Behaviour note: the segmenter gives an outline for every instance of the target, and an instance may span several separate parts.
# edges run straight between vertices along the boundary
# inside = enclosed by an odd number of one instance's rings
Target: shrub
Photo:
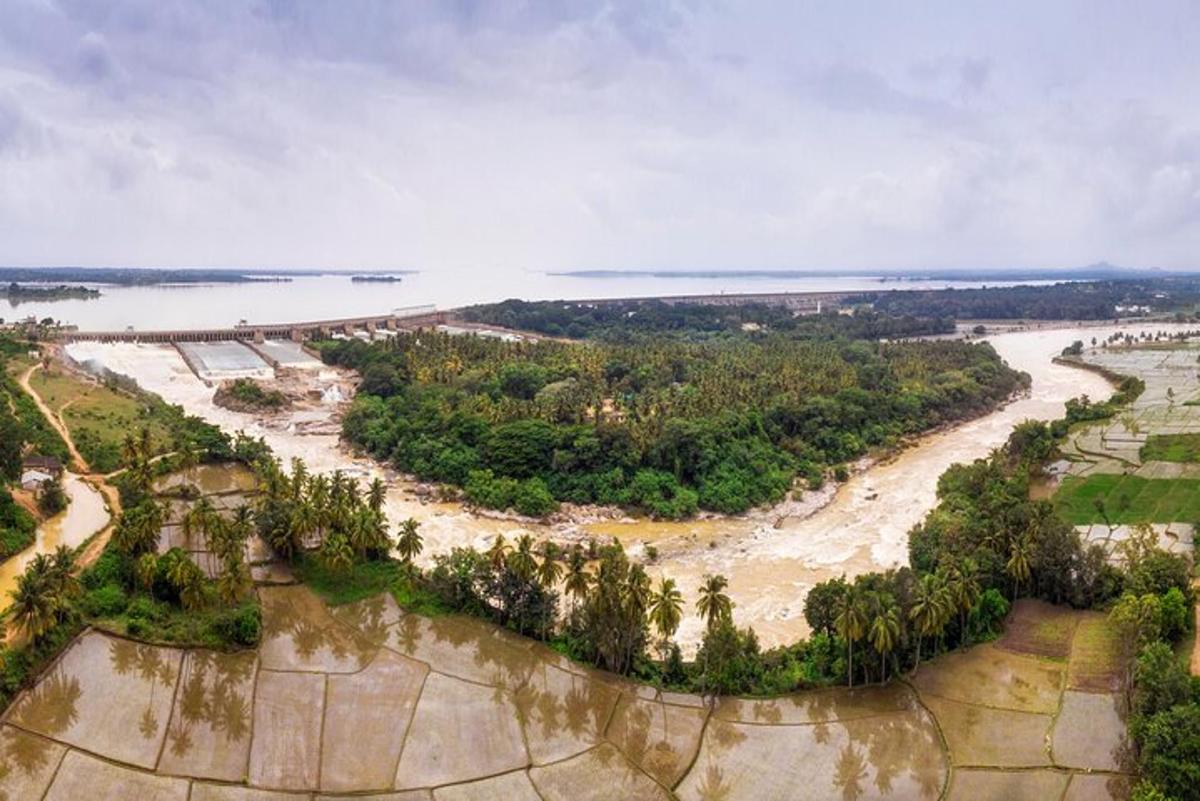
[[[87,592],[82,601],[83,610],[88,616],[103,617],[110,617],[118,615],[125,611],[128,604],[128,599],[124,590],[119,584],[109,583]]]
[[[1142,728],[1140,763],[1142,776],[1167,796],[1180,801],[1200,801],[1200,706],[1192,703],[1173,707],[1150,717]]]
[[[262,626],[261,608],[255,603],[245,603],[235,608],[222,611],[213,622],[213,630],[223,641],[242,646],[256,646],[261,638]]]
[[[558,505],[544,482],[541,478],[530,478],[520,483],[513,498],[513,505],[520,514],[532,517],[542,517],[556,510]]]

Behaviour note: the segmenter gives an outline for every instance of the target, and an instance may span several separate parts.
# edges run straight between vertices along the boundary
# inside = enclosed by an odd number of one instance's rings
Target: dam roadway
[[[268,339],[287,339],[298,341],[340,333],[350,337],[357,331],[365,331],[372,335],[379,330],[398,331],[433,327],[450,322],[461,322],[460,309],[437,310],[432,304],[398,309],[379,315],[314,321],[254,324],[244,322],[227,328],[140,330],[134,328],[102,331],[62,330],[58,338],[65,342],[87,341],[157,343],[234,341],[250,341],[261,343]],[[819,313],[826,308],[835,308],[847,299],[860,293],[828,292],[783,292],[779,293],[742,293],[566,300],[556,302],[598,307],[622,304],[661,303],[669,305],[688,304],[734,306],[757,304],[784,307],[801,314]]]

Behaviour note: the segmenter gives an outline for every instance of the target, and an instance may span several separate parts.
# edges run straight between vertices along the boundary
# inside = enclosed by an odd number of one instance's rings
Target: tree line
[[[1027,285],[962,289],[920,290],[895,290],[863,293],[852,300],[871,304],[876,311],[891,315],[920,315],[958,319],[1101,320],[1142,315],[1153,312],[1181,312],[1190,316],[1200,301],[1200,280],[1192,277],[1065,282],[1048,285]]]
[[[835,309],[818,314],[799,315],[784,306],[761,303],[751,303],[727,306],[695,303],[666,303],[658,300],[608,302],[601,304],[567,301],[526,301],[511,299],[496,303],[469,307],[460,311],[463,320],[559,337],[630,342],[647,335],[664,336],[696,341],[715,338],[753,337],[767,331],[797,339],[824,340],[836,338],[873,340],[896,339],[954,332],[953,318],[922,314],[891,315],[860,307],[844,315]]]

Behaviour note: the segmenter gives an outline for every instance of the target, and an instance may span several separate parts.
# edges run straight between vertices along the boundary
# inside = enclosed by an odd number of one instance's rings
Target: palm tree
[[[1031,576],[1031,543],[1029,537],[1026,535],[1013,542],[1010,557],[1006,564],[1006,571],[1014,581],[1013,598],[1014,602],[1021,585],[1028,582]]]
[[[505,564],[508,551],[508,546],[502,533],[497,535],[492,545],[485,554],[494,570],[498,570]]]
[[[835,628],[839,636],[847,642],[848,652],[848,685],[853,687],[853,654],[854,644],[865,635],[867,624],[867,609],[861,590],[855,586],[850,586],[843,595],[840,608],[835,620]]]
[[[706,629],[711,632],[718,624],[731,618],[733,605],[731,600],[724,591],[728,584],[727,579],[722,575],[711,575],[705,575],[699,591],[699,597],[696,603],[696,609],[706,624]]]
[[[959,633],[960,639],[965,640],[966,634],[966,616],[974,606],[978,603],[981,592],[981,588],[978,576],[978,567],[976,562],[969,558],[964,558],[950,569],[948,587],[959,616]]]
[[[507,564],[510,570],[521,579],[528,580],[533,578],[537,567],[533,552],[533,540],[529,534],[523,534],[517,539],[516,549],[508,556]]]
[[[541,561],[537,570],[537,578],[542,587],[550,591],[555,587],[563,575],[563,567],[559,559],[560,549],[554,541],[546,540],[541,544]]]
[[[886,680],[886,657],[894,651],[901,634],[901,627],[896,602],[890,594],[880,593],[874,597],[874,614],[868,632],[868,637],[873,647],[880,656],[881,683]]]
[[[663,577],[658,590],[653,595],[650,602],[650,617],[662,640],[662,657],[665,662],[665,655],[668,642],[677,630],[682,618],[683,602],[683,595],[678,589],[674,579]]]
[[[396,548],[402,562],[407,566],[411,566],[412,562],[421,552],[423,545],[423,539],[419,531],[419,524],[415,519],[409,518],[401,524]]]
[[[353,554],[350,544],[345,536],[341,534],[333,534],[326,539],[321,549],[321,558],[327,568],[335,572],[342,572],[349,569],[353,563]]]
[[[571,551],[566,570],[565,587],[566,593],[571,596],[573,608],[575,603],[586,597],[590,584],[590,575],[586,568],[586,559],[582,547],[577,544]]]
[[[145,590],[150,591],[153,585],[157,571],[158,565],[158,559],[156,555],[150,551],[139,556],[134,565],[134,571],[135,581],[137,585]]]
[[[293,500],[298,500],[303,492],[307,483],[308,475],[307,468],[303,460],[299,458],[292,458],[291,463],[292,470],[291,477],[291,491]]]
[[[948,616],[950,601],[944,581],[939,574],[928,573],[922,576],[916,587],[914,601],[908,615],[915,625],[917,633],[915,671],[919,666],[923,637],[939,635]]]
[[[39,554],[30,563],[25,572],[17,577],[17,587],[9,593],[12,599],[11,612],[13,622],[33,640],[38,640],[52,627],[60,613],[61,598],[57,596],[50,574],[52,566],[44,554]]]
[[[386,498],[386,486],[380,478],[376,477],[369,486],[367,497],[367,503],[369,508],[376,513],[381,513],[384,502]]]
[[[180,589],[180,599],[184,608],[188,610],[196,610],[205,605],[205,576],[197,565],[189,560],[184,560],[184,564],[189,566],[184,581]]]

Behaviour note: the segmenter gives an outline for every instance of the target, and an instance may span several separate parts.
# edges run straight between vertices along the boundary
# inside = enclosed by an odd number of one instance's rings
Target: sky
[[[1102,261],[1136,267],[1200,268],[1200,4],[1192,2],[948,2],[658,1],[332,0],[328,2],[133,0],[0,0],[0,264],[71,265],[399,268],[455,273],[588,269],[869,269],[1067,267]]]

